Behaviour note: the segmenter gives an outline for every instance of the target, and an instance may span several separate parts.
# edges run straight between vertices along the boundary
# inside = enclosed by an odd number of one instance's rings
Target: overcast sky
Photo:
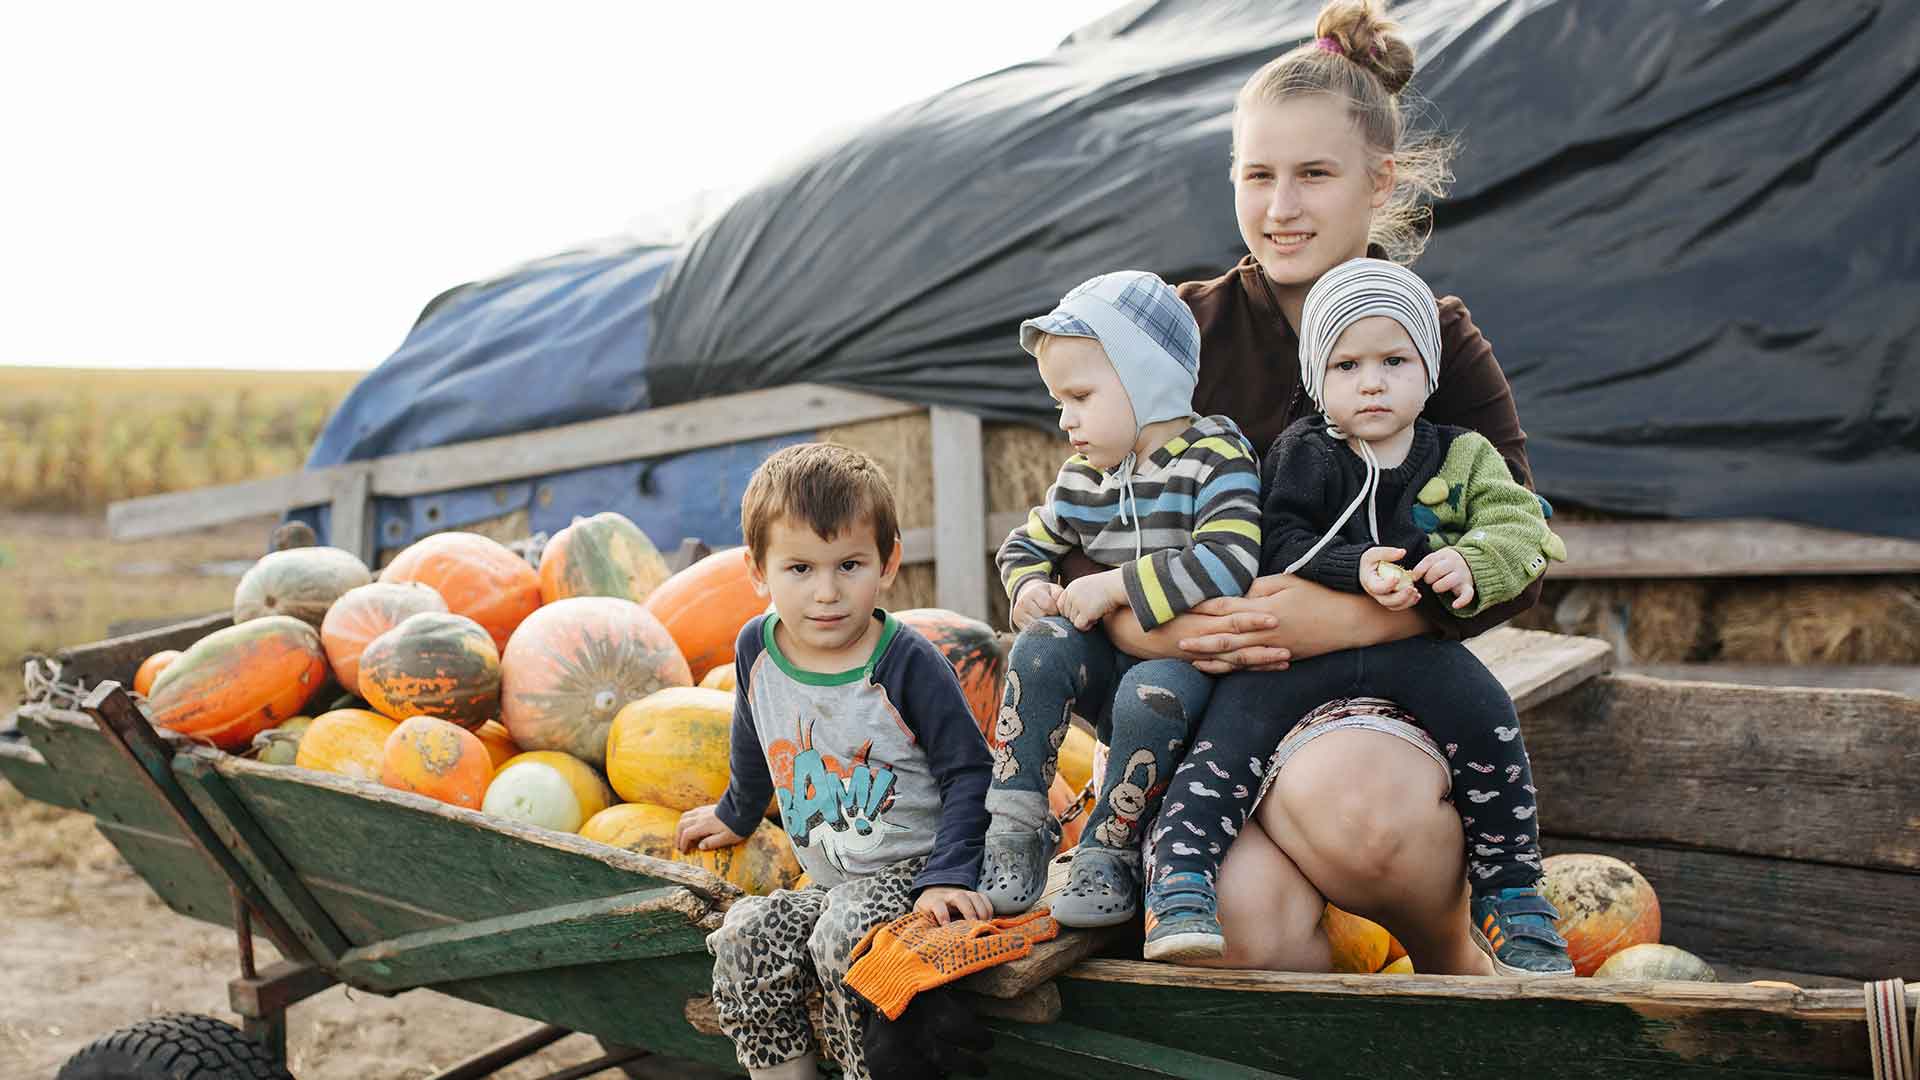
[[[377,3],[14,4],[0,18],[0,124],[6,179],[0,191],[0,364],[139,367],[370,368],[392,353],[423,304],[442,289],[578,243],[638,227],[711,191],[743,188],[821,137],[964,80],[1048,53],[1071,30],[1118,5],[1119,0],[980,0],[960,5],[890,2],[770,3],[390,2]]]

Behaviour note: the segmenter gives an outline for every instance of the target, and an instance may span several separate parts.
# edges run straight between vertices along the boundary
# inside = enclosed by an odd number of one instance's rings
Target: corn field
[[[330,413],[360,376],[353,372],[131,371],[0,367],[0,509],[51,511],[96,510],[113,500],[297,472]]]

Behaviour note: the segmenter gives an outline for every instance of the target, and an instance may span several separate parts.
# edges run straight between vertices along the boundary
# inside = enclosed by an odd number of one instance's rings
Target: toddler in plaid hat
[[[1211,694],[1211,680],[1183,660],[1140,660],[1118,650],[1099,625],[1103,615],[1128,606],[1149,631],[1209,598],[1243,595],[1257,572],[1260,548],[1258,459],[1245,435],[1225,416],[1196,417],[1190,406],[1200,364],[1198,324],[1173,289],[1152,273],[1125,270],[1096,277],[1071,290],[1052,312],[1021,324],[1020,345],[1034,357],[1074,450],[1045,499],[1003,543],[997,557],[1017,638],[993,735],[994,779],[986,803],[994,818],[987,835],[980,888],[1001,915],[1025,911],[1040,897],[1060,825],[1049,813],[1048,792],[1071,715],[1090,719],[1110,749],[1100,794],[1085,826],[1066,888],[1051,902],[1054,918],[1068,927],[1123,923],[1138,910],[1141,826],[1154,815],[1173,768]],[[1061,586],[1056,580],[1062,560],[1075,550],[1106,569]]]

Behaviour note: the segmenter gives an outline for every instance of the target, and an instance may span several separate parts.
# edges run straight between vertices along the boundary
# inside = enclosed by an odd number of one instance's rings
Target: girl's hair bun
[[[1380,0],[1330,0],[1322,8],[1316,23],[1316,38],[1331,40],[1345,57],[1371,72],[1389,94],[1398,95],[1410,82],[1414,72],[1414,51],[1400,35],[1398,25],[1387,17]]]

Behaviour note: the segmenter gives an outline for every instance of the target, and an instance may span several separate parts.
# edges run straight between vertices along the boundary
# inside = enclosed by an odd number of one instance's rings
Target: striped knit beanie
[[[1437,388],[1442,340],[1435,297],[1422,278],[1397,263],[1371,258],[1355,258],[1326,271],[1309,292],[1303,305],[1299,355],[1303,387],[1317,408],[1324,409],[1324,388],[1329,357],[1341,335],[1358,320],[1383,315],[1397,321],[1406,331],[1424,362],[1428,395]]]

